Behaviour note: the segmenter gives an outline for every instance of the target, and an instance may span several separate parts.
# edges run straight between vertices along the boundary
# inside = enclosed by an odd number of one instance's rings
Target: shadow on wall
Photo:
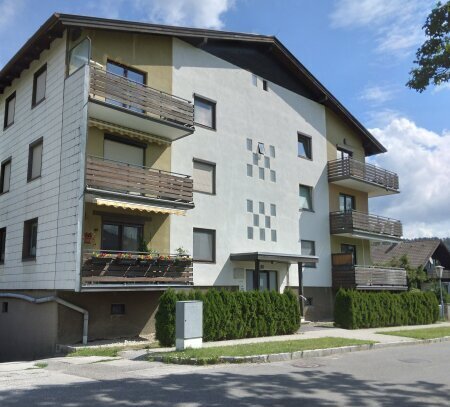
[[[175,374],[143,380],[135,378],[129,379],[79,382],[64,386],[41,386],[1,392],[0,397],[3,406],[21,406],[28,405],[49,407],[54,406],[60,407],[77,405],[101,406],[122,405],[138,405],[169,406],[178,405],[182,399],[182,405],[230,406],[234,405],[251,406],[259,405],[276,406],[334,406],[338,404],[353,406],[374,405],[391,406],[395,407],[417,405],[419,399],[428,406],[442,406],[448,404],[448,387],[424,381],[402,384],[393,384],[386,382],[362,380],[350,374],[334,372],[330,373],[320,369],[303,370],[298,368],[289,373],[273,374],[256,374],[252,371],[247,375],[230,372],[201,372],[189,374]]]

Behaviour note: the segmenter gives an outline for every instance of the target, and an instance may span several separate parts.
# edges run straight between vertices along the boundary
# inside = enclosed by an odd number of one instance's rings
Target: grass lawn
[[[274,354],[308,350],[323,349],[346,346],[368,344],[372,344],[376,342],[342,338],[324,337],[324,338],[282,341],[278,341],[258,343],[252,343],[240,345],[194,349],[187,349],[183,351],[176,351],[160,353],[154,353],[149,356],[149,360],[153,360],[153,356],[162,356],[164,362],[171,363],[182,363],[183,360],[196,359],[200,362],[207,363],[220,363],[219,357],[226,356],[248,356]]]
[[[85,356],[83,357],[92,356],[114,357],[118,356],[118,352],[125,349],[121,347],[103,347],[95,348],[88,347],[84,348],[80,348],[75,351],[66,355],[69,357],[72,357]]]
[[[429,339],[440,338],[450,336],[450,327],[437,327],[435,328],[428,328],[407,330],[376,332],[379,334],[399,336],[403,337],[407,337],[417,339]]]

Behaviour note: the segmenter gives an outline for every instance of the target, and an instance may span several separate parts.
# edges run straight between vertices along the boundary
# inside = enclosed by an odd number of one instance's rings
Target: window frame
[[[147,148],[148,144],[134,140],[128,139],[124,137],[118,136],[108,133],[104,133],[103,138],[103,159],[107,161],[118,162],[132,166],[141,168],[146,166],[146,162]],[[107,141],[124,144],[130,146],[143,149],[142,150],[143,155],[142,159],[143,165],[141,166],[137,166],[133,164],[130,164],[123,162],[112,160],[104,157],[105,145],[105,141]]]
[[[297,132],[297,154],[298,158],[306,159],[311,161],[313,160],[312,141],[312,137],[303,133],[299,132]],[[309,150],[309,156],[306,148],[305,151],[306,155],[305,156],[301,155],[299,155],[298,150],[298,145],[301,141],[299,140],[302,139],[308,143],[307,146]]]
[[[38,239],[38,230],[39,226],[38,219],[37,217],[24,221],[23,235],[22,256],[22,261],[31,261],[36,260],[37,255]],[[33,224],[36,224],[36,252],[34,255],[30,254],[31,247],[30,243],[31,239],[31,232]]]
[[[314,240],[302,239],[301,240],[301,247],[302,255],[306,255],[303,252],[303,242],[305,242],[312,243],[313,253],[313,254],[311,255],[316,256],[316,245]],[[305,262],[303,264],[303,267],[308,268],[317,268],[317,263]]]
[[[43,137],[42,137],[29,144],[28,164],[27,175],[27,182],[30,182],[41,177],[42,176],[43,154]],[[32,177],[33,154],[33,149],[39,145],[40,144],[42,145],[41,154],[41,163],[40,168],[39,175]]]
[[[309,188],[307,189],[310,191],[309,196],[310,194],[310,204],[311,208],[308,208],[300,207],[300,211],[314,212],[314,206],[313,187],[305,184],[299,184],[299,197],[301,197],[300,192],[301,187]]]
[[[35,72],[33,78],[33,82],[32,101],[32,108],[36,107],[46,99],[47,93],[47,64],[45,64]],[[37,82],[37,78],[45,72],[46,73],[45,84],[45,88],[44,95],[40,100],[36,100]]]
[[[7,129],[13,125],[15,120],[16,104],[17,100],[16,95],[16,91],[14,91],[11,95],[6,98],[5,102],[4,121],[4,125],[3,130]],[[8,114],[9,110],[9,106],[10,102],[14,99],[15,100],[14,111],[12,122],[8,124],[9,115]]]
[[[0,227],[0,265],[2,265],[5,263],[6,245],[6,237],[7,229],[6,227],[2,227],[1,229]]]
[[[212,249],[212,260],[195,259],[194,255],[194,241],[193,244],[193,262],[202,263],[207,263],[212,264],[216,263],[216,230],[214,229],[200,228],[195,228],[194,226],[193,231],[193,238],[195,233],[196,232],[204,232],[211,233],[212,237],[213,246]]]
[[[339,211],[342,212],[346,212],[344,213],[350,212],[350,211],[346,209],[346,203],[347,199],[351,199],[352,204],[352,208],[351,211],[355,211],[356,209],[356,197],[353,195],[348,194],[344,193],[339,193]],[[344,198],[344,209],[341,209],[341,197]]]
[[[193,178],[192,176],[193,182],[193,192],[199,193],[207,195],[216,195],[216,163],[211,162],[206,160],[195,158],[193,158]],[[195,163],[197,163],[211,166],[212,168],[212,192],[208,192],[196,190],[195,188],[194,167]]]
[[[139,227],[140,231],[140,241],[144,240],[144,234],[145,220],[143,220],[141,224],[137,219],[135,222],[123,220],[117,220],[110,218],[106,217],[102,217],[101,225],[100,242],[100,250],[105,250],[109,252],[127,252],[123,247],[123,229],[125,226],[134,227]],[[119,226],[119,234],[118,236],[120,249],[115,250],[105,249],[103,247],[103,240],[104,226],[105,224]]]
[[[125,76],[120,75],[116,74],[113,72],[107,71],[107,72],[127,79],[141,85],[147,86],[147,82],[148,76],[147,72],[116,61],[108,58],[106,62],[106,70],[108,64],[111,64],[121,68],[124,69]],[[130,71],[143,76],[143,82],[142,84],[128,77],[128,72]]]
[[[338,159],[342,160],[346,159],[350,159],[353,158],[353,151],[350,150],[340,146],[337,146],[336,149],[340,156]],[[344,156],[347,155],[347,157]]]
[[[194,114],[194,125],[199,126],[203,128],[215,131],[217,130],[217,115],[216,113],[217,101],[198,94],[194,92],[193,96],[194,102],[193,100]],[[195,103],[196,99],[197,99],[203,102],[212,106],[212,127],[199,123],[195,121]]]
[[[113,316],[119,316],[126,315],[126,304],[124,303],[111,303],[110,311],[110,315]]]
[[[9,157],[1,163],[0,170],[0,195],[2,195],[10,191],[11,183],[12,160],[12,159],[11,155],[10,157]],[[5,191],[3,188],[4,184],[5,168],[9,163],[10,167],[9,180],[9,185],[8,190]]]

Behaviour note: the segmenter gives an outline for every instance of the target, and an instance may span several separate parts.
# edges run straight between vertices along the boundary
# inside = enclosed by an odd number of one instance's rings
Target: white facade
[[[193,227],[216,230],[216,263],[194,263],[194,284],[202,286],[217,285],[237,285],[245,289],[245,276],[239,269],[253,269],[252,263],[232,263],[229,258],[231,253],[252,252],[256,251],[278,253],[301,254],[300,240],[314,240],[316,245],[316,254],[320,259],[316,269],[304,269],[304,286],[331,287],[328,182],[326,172],[326,138],[325,111],[323,106],[272,83],[268,84],[268,91],[263,90],[260,77],[256,80],[253,74],[175,38],[173,44],[173,93],[190,100],[197,94],[216,101],[216,131],[197,126],[194,134],[172,144],[172,171],[193,175],[193,159],[207,160],[216,164],[216,195],[194,193],[195,209],[189,211],[186,217],[171,217],[171,251],[180,246],[193,248]],[[247,211],[247,200],[253,200],[253,213],[258,214],[260,201],[264,203],[266,216],[272,203],[276,205],[276,216],[270,216],[271,228],[265,228],[265,240],[260,240],[259,227],[254,227],[254,239],[247,238],[247,228],[253,226],[253,214]],[[287,277],[285,264],[262,264],[266,270],[280,270],[278,284],[281,290],[285,285],[298,286],[297,266],[291,266]],[[300,211],[299,183],[314,187],[313,199],[314,212]],[[312,137],[312,160],[299,158],[297,150],[297,131]],[[270,169],[264,169],[264,180],[259,178],[259,167],[264,167],[265,157],[257,153],[258,141],[265,144],[265,156],[270,159]],[[271,241],[271,229],[276,230],[276,242]],[[253,176],[247,176],[247,165],[252,166]],[[259,216],[260,225],[265,226],[265,216]],[[254,153],[259,158],[258,165],[253,164]],[[275,171],[275,183],[271,178],[270,170]],[[275,157],[270,156],[271,145],[275,151]],[[247,139],[251,139],[252,147],[248,148]]]

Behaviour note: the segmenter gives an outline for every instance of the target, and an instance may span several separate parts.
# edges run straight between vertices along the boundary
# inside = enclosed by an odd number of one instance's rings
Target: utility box
[[[183,350],[187,348],[202,348],[203,324],[203,301],[178,301],[176,304],[176,350]]]

